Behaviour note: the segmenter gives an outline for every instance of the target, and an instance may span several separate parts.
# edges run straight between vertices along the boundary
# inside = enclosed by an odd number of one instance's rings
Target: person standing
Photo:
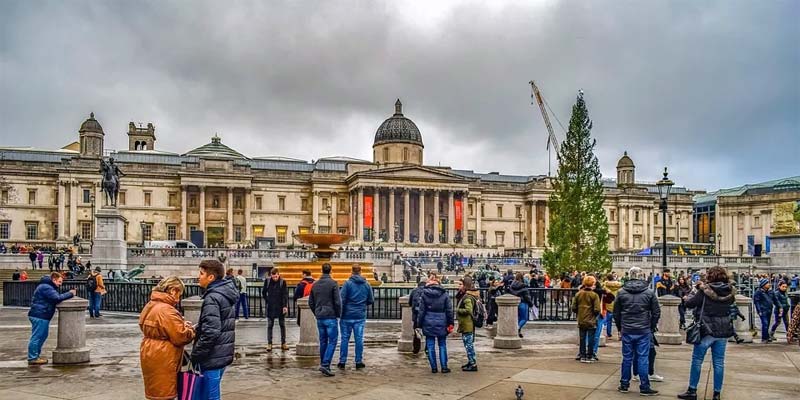
[[[102,302],[102,296],[107,293],[102,276],[100,267],[96,267],[94,271],[91,272],[87,279],[86,289],[90,296],[89,310],[90,318],[100,318],[100,310]]]
[[[12,281],[19,281],[21,276],[19,269],[17,268],[12,274]]]
[[[286,335],[285,318],[288,313],[288,287],[285,280],[281,278],[278,268],[273,268],[270,272],[270,277],[266,279],[262,291],[262,295],[266,304],[266,314],[268,322],[267,331],[267,351],[271,352],[273,348],[273,331],[275,319],[278,318],[281,341],[281,350],[286,351],[289,349],[286,343]]]
[[[421,347],[422,333],[421,328],[418,324],[418,316],[422,293],[425,286],[425,282],[419,282],[409,295],[409,306],[411,307],[412,315],[412,322],[415,335],[412,341],[412,353],[417,354]]]
[[[34,269],[36,268],[36,262],[37,256],[35,252],[34,251],[30,251],[28,254],[30,262],[31,262],[31,268]]]
[[[319,338],[320,358],[320,366],[319,370],[323,375],[331,377],[335,375],[330,368],[334,352],[337,344],[338,336],[338,320],[342,314],[342,307],[338,284],[330,275],[332,268],[329,263],[324,263],[321,268],[322,272],[322,276],[313,284],[309,298],[309,308],[316,318]]]
[[[529,315],[529,309],[532,304],[530,293],[526,284],[524,284],[523,275],[521,272],[517,272],[513,280],[508,288],[509,293],[520,298],[520,302],[518,306],[518,335],[521,339],[523,337],[522,330],[528,321]]]
[[[615,299],[622,286],[622,284],[613,273],[609,273],[606,278],[607,279],[603,286],[606,290],[607,293]],[[607,339],[612,338],[614,311],[614,301],[610,301],[606,306],[606,315],[604,323]]]
[[[594,350],[595,345],[598,316],[600,316],[602,308],[600,296],[593,290],[597,280],[592,276],[586,276],[583,280],[582,284],[572,303],[571,311],[577,315],[577,319],[579,331],[579,339],[580,343],[579,358],[582,363],[592,363],[596,357]]]
[[[668,269],[664,269],[663,274],[656,284],[655,284],[657,296],[659,297],[670,294],[673,292],[674,283],[671,277],[671,271]]]
[[[787,331],[787,343],[790,344],[794,341],[797,340],[800,345],[800,340],[797,339],[800,338],[800,306],[795,306],[792,317],[789,327]]]
[[[686,323],[685,314],[686,309],[685,302],[691,293],[692,289],[687,280],[684,276],[678,278],[677,284],[673,288],[673,295],[680,298],[681,302],[678,307],[679,314],[680,318],[680,324],[679,329],[683,330],[686,328],[685,321]]]
[[[344,284],[341,291],[341,296],[342,314],[340,322],[341,340],[339,361],[337,365],[338,369],[345,369],[347,360],[350,335],[353,334],[355,343],[355,365],[356,369],[362,369],[366,367],[363,361],[364,335],[364,328],[366,321],[366,317],[367,307],[373,304],[374,300],[372,288],[361,275],[361,266],[356,264],[352,266],[351,276]]]
[[[439,283],[439,275],[431,272],[421,297],[418,318],[418,325],[421,326],[426,339],[426,346],[428,358],[432,373],[440,372],[437,367],[436,350],[437,344],[439,351],[439,360],[442,373],[449,373],[446,342],[447,335],[452,332],[454,323],[452,302],[446,291]]]
[[[312,275],[310,270],[306,269],[302,271],[302,277],[300,282],[296,286],[294,291],[293,300],[297,314],[296,323],[297,321],[298,326],[300,325],[301,311],[296,305],[298,299],[309,296],[312,288],[315,281]]]
[[[723,384],[725,353],[727,341],[734,333],[734,328],[730,316],[730,307],[735,301],[735,294],[729,282],[729,276],[724,268],[716,266],[708,269],[706,276],[706,283],[700,282],[696,293],[686,301],[686,307],[694,310],[695,320],[702,321],[701,341],[693,346],[692,358],[688,390],[676,397],[683,400],[696,400],[702,365],[707,351],[711,348],[713,372],[713,400],[719,400]]]
[[[43,269],[44,254],[42,250],[41,249],[37,249],[36,254],[36,258],[38,266],[40,270]]]
[[[761,278],[758,285],[758,289],[754,293],[753,298],[753,302],[760,319],[761,329],[761,343],[768,343],[772,342],[769,332],[770,324],[774,306],[774,297],[770,291],[771,285],[767,278]]]
[[[247,290],[247,281],[243,274],[243,270],[239,269],[236,276],[234,278],[236,281],[236,286],[239,292],[239,297],[236,306],[235,317],[238,321],[239,315],[239,311],[241,307],[242,313],[245,319],[249,319],[249,304]]]
[[[62,286],[63,279],[60,273],[52,273],[48,276],[43,276],[40,281],[34,292],[28,315],[29,320],[32,326],[32,331],[28,346],[28,353],[27,360],[29,365],[40,365],[47,364],[48,360],[44,358],[40,357],[41,350],[48,337],[49,331],[49,324],[55,312],[56,306],[58,303],[71,298],[76,295],[76,290],[72,289],[65,293],[59,293],[58,289]]]
[[[651,336],[660,318],[660,307],[655,293],[649,289],[644,273],[639,267],[633,267],[628,272],[629,279],[623,286],[615,300],[614,309],[614,321],[622,337],[622,360],[620,384],[617,390],[624,393],[628,392],[631,378],[632,361],[635,354],[637,358],[638,374],[640,378],[640,396],[655,396],[659,392],[650,388],[648,359],[651,343]]]
[[[473,280],[470,276],[466,276],[459,281],[459,289],[456,298],[457,304],[456,311],[459,324],[458,331],[461,335],[468,362],[460,368],[466,372],[474,372],[478,371],[474,346],[475,330],[473,316],[480,295],[479,291],[475,289]]]
[[[225,270],[223,264],[216,260],[204,260],[199,264],[198,285],[205,290],[202,296],[202,303],[199,321],[196,327],[196,335],[191,355],[192,364],[199,368],[204,377],[196,398],[204,400],[217,400],[221,399],[220,385],[225,368],[233,362],[234,354],[235,330],[235,304],[239,297],[239,293],[232,279],[225,279]]]
[[[776,340],[774,336],[777,329],[782,320],[785,329],[788,331],[789,322],[790,308],[787,293],[788,286],[786,282],[780,282],[777,288],[772,292],[774,307],[774,314],[775,320],[771,328],[770,336],[770,340],[774,341]]]
[[[143,336],[140,347],[140,363],[144,384],[145,398],[150,399],[174,399],[177,395],[177,377],[181,364],[184,346],[192,342],[195,336],[195,331],[191,322],[185,320],[176,307],[185,288],[183,283],[177,276],[171,276],[162,280],[152,290],[149,301],[140,313],[139,326]]]

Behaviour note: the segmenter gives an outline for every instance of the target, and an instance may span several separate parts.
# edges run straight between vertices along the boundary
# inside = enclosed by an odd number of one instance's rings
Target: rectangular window
[[[638,210],[636,210],[634,214],[635,219],[634,217],[635,222],[639,222],[640,220],[640,214]]]
[[[610,221],[615,221],[616,219],[615,210],[610,210]]]
[[[285,209],[285,196],[279,196],[278,199],[278,208],[280,211],[284,211]]]
[[[522,215],[521,206],[516,206],[515,209],[515,217],[517,218],[521,218]]]
[[[27,222],[25,223],[26,227],[26,240],[38,240],[38,222]]]
[[[480,236],[480,240],[479,245],[484,246],[486,245],[486,240],[487,232],[485,231],[481,231]]]
[[[82,240],[90,240],[92,237],[92,224],[91,222],[83,221],[85,222],[81,222],[80,227],[81,236]]]
[[[504,245],[504,232],[500,231],[496,231],[495,233],[496,237],[496,245],[500,246]]]
[[[121,205],[125,205],[126,203],[126,192],[124,191],[120,191],[118,194],[118,204]]]
[[[481,217],[484,217],[485,215],[484,205],[482,204],[481,203],[480,209],[480,213]]]
[[[0,203],[3,204],[8,204],[9,200],[9,191],[7,190],[4,190],[0,191]]]
[[[342,213],[347,211],[346,208],[346,199],[342,198],[339,198],[338,201],[337,213]]]
[[[329,206],[329,199],[325,197],[323,198],[322,199],[322,210],[327,210]]]
[[[403,161],[406,162],[408,161],[409,155],[408,148],[403,148]]]
[[[287,237],[287,226],[276,226],[276,242],[279,243],[286,243]]]
[[[31,205],[35,205],[36,203],[36,190],[34,189],[32,190],[28,190],[28,204]]]
[[[383,150],[383,160],[384,162],[388,162],[389,160],[389,149],[386,147],[384,147]]]
[[[51,240],[57,240],[58,238],[58,224],[57,222],[53,222],[52,225],[52,235],[53,239]]]
[[[168,206],[171,207],[177,207],[178,205],[178,194],[175,192],[170,192],[168,195]]]
[[[467,235],[467,243],[470,244],[475,244],[476,234],[477,233],[473,230],[468,230]]]
[[[254,235],[252,235],[254,239],[257,239],[264,236],[264,225],[254,225],[252,226],[253,234]]]
[[[517,248],[521,248],[522,246],[522,237],[521,232],[515,232],[513,233],[514,239],[514,247]]]
[[[242,242],[244,238],[243,237],[243,230],[244,230],[242,226],[234,226],[234,241],[237,242]]]
[[[497,218],[503,218],[503,207],[502,205],[498,205],[497,208]]]
[[[673,215],[670,214],[668,217],[668,221],[669,225],[672,225],[673,223]]]
[[[759,216],[755,216],[753,220],[753,227],[760,227],[761,225],[760,221],[760,217]]]
[[[214,194],[213,196],[212,194],[212,204],[211,208],[216,209],[220,208],[221,206],[220,197],[218,194]]]
[[[83,189],[82,194],[83,205],[84,204],[90,204],[91,202],[91,190],[89,189]]]
[[[142,224],[142,233],[143,239],[144,241],[148,241],[152,240],[152,231],[153,225],[149,223],[144,223],[146,224]]]
[[[239,210],[243,209],[242,195],[235,195],[234,198],[234,208]]]
[[[147,207],[151,206],[151,193],[149,192],[144,192],[144,206]]]
[[[56,189],[57,190],[53,190],[53,205],[58,205],[58,190]]]
[[[255,199],[255,206],[256,210],[262,210],[263,199],[262,196],[256,196]]]
[[[0,222],[0,239],[4,240],[8,240],[10,236],[10,222],[6,221],[2,221],[4,222]]]
[[[177,240],[177,225],[173,224],[167,224],[167,240]]]
[[[474,204],[470,203],[469,205],[468,203],[468,215],[471,217],[475,216],[474,215]]]
[[[194,208],[198,207],[198,196],[195,194],[190,194],[189,197],[189,206],[190,208]]]

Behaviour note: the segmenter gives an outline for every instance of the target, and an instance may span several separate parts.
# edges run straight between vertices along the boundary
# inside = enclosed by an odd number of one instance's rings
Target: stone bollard
[[[521,339],[518,335],[518,324],[517,322],[518,308],[520,301],[519,297],[508,294],[499,296],[495,300],[498,307],[497,336],[494,337],[493,347],[501,349],[517,349],[521,348]]]
[[[743,321],[737,317],[734,323],[734,328],[737,335],[746,343],[753,343],[753,337],[749,316],[753,307],[751,298],[743,295],[735,295],[735,302],[741,313],[745,316],[745,320]],[[730,340],[734,340],[732,337]]]
[[[184,312],[184,316],[185,320],[189,321],[196,325],[199,323],[202,304],[203,300],[200,296],[193,296],[188,298],[181,300],[181,304],[183,308]]]
[[[308,297],[298,299],[297,303],[298,311],[302,314],[299,339],[296,348],[296,352],[297,356],[312,357],[319,357],[319,336],[317,328],[317,321],[310,309],[308,302]]]
[[[658,323],[658,331],[655,335],[659,344],[665,344],[680,345],[684,338],[679,329],[680,321],[678,307],[681,302],[681,298],[671,295],[665,295],[658,298],[661,310],[661,317]]]
[[[54,364],[72,364],[85,363],[90,361],[90,350],[86,345],[86,335],[85,312],[89,304],[88,300],[78,297],[74,297],[64,301],[55,306],[59,310],[58,321],[57,346],[53,353],[52,359]]]
[[[401,326],[401,335],[398,341],[398,351],[401,353],[409,353],[413,352],[413,339],[415,334],[413,330],[412,309],[409,303],[409,296],[406,295],[399,298],[402,319]]]

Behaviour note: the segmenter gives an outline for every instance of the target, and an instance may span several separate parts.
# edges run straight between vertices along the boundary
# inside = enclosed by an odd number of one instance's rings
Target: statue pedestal
[[[127,247],[124,237],[124,232],[126,221],[117,208],[105,206],[99,209],[95,215],[96,221],[96,230],[92,248],[92,265],[96,267],[101,267],[105,272],[111,269],[118,270],[127,270]]]

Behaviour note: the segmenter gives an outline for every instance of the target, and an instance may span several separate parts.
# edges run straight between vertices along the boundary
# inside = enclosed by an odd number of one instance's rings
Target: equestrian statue
[[[124,175],[115,163],[113,157],[107,160],[101,160],[101,167],[100,171],[102,176],[102,191],[106,194],[107,204],[113,207],[117,207],[117,200],[120,187],[120,177]]]

